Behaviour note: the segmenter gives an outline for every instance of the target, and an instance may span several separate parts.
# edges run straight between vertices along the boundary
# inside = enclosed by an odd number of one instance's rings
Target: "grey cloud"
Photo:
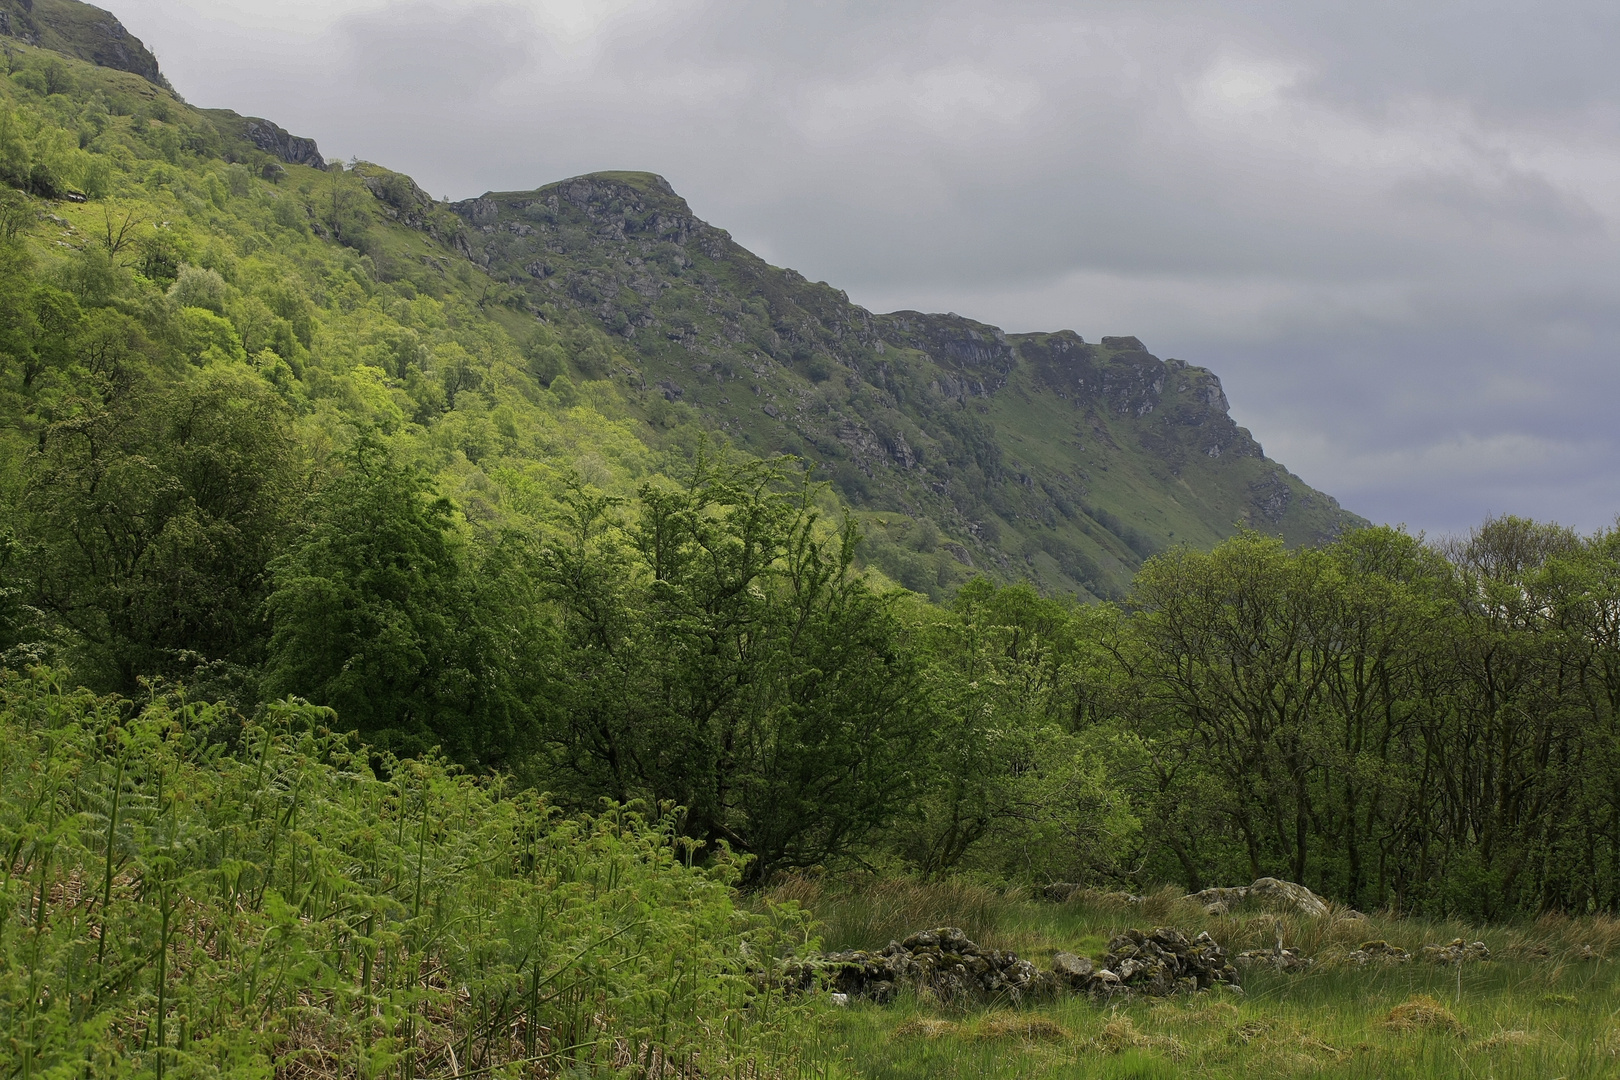
[[[1242,0],[958,0],[795,4],[713,0],[527,0],[521,3],[343,1],[330,34],[288,15],[268,37],[231,12],[272,0],[229,0],[189,23],[164,14],[169,0],[129,0],[171,38],[149,34],[189,98],[272,116],[319,139],[324,149],[401,167],[439,195],[523,188],[598,168],[644,168],[663,172],[699,212],[772,260],[841,286],[870,307],[952,309],[1015,329],[1070,327],[1090,338],[1121,332],[1223,375],[1237,415],[1280,460],[1364,514],[1437,530],[1462,529],[1488,511],[1519,510],[1596,528],[1620,511],[1620,440],[1609,412],[1620,395],[1620,71],[1608,54],[1620,34],[1620,7],[1578,0],[1556,4],[1342,0],[1298,5]]]
[[[518,71],[533,58],[536,32],[526,10],[515,4],[484,4],[470,7],[425,3],[408,3],[351,15],[341,21],[338,31],[344,58],[367,88],[379,94],[450,96],[461,100],[478,95]]]

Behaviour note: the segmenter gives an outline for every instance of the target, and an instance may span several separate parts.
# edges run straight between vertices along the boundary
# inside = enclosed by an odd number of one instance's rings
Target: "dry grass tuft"
[[[1139,910],[1143,919],[1151,921],[1156,925],[1186,925],[1194,921],[1207,919],[1200,905],[1183,899],[1184,893],[1180,887],[1165,886],[1143,897]]]
[[[957,1023],[947,1020],[932,1018],[915,1018],[896,1027],[891,1036],[895,1038],[920,1038],[932,1040],[959,1034],[961,1029]]]
[[[1149,1050],[1161,1053],[1173,1060],[1179,1060],[1186,1056],[1186,1047],[1174,1037],[1156,1035],[1140,1031],[1129,1016],[1120,1016],[1108,1021],[1099,1034],[1085,1041],[1084,1046],[1088,1049],[1109,1054],[1119,1054],[1129,1050]]]
[[[996,1040],[1010,1038],[1044,1042],[1060,1042],[1069,1040],[1069,1033],[1055,1022],[1043,1017],[1022,1015],[1002,1015],[988,1017],[981,1021],[972,1035],[977,1040]]]
[[[796,902],[802,907],[812,907],[824,896],[824,890],[821,879],[804,874],[779,874],[772,878],[765,895],[772,903],[780,904],[788,902]]]
[[[1133,915],[1140,911],[1142,900],[1127,893],[1116,891],[1105,891],[1086,888],[1077,890],[1071,894],[1067,903],[1084,907],[1092,911],[1123,915]]]
[[[1313,1035],[1305,1034],[1300,1037],[1300,1046],[1306,1053],[1321,1056],[1326,1056],[1339,1063],[1347,1062],[1352,1056],[1352,1052],[1346,1049],[1336,1047]]]
[[[1417,995],[1393,1007],[1383,1020],[1382,1025],[1389,1030],[1403,1032],[1429,1030],[1443,1030],[1460,1036],[1466,1033],[1464,1027],[1450,1011],[1430,995]]]
[[[1523,1030],[1499,1030],[1483,1040],[1478,1045],[1487,1050],[1511,1047],[1515,1048],[1533,1045],[1539,1041],[1539,1035]]]
[[[823,919],[824,946],[830,950],[880,947],[891,939],[900,939],[917,930],[943,926],[958,926],[974,941],[987,947],[1005,947],[999,928],[1006,914],[1017,902],[1006,893],[965,881],[951,880],[927,883],[903,879],[851,878],[833,882],[808,882],[801,878],[787,878],[775,885],[768,895],[774,900],[792,899],[815,903],[814,910]]]

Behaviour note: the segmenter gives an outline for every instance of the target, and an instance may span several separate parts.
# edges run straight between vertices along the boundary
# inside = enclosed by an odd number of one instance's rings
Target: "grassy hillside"
[[[1612,915],[1620,903],[1620,529],[1590,535],[1507,517],[1443,546],[1388,528],[1339,529],[1356,521],[1262,456],[1208,371],[1153,357],[1134,339],[1010,334],[951,315],[874,314],[739,249],[652,176],[615,173],[449,207],[380,165],[326,166],[314,144],[258,119],[191,108],[153,78],[13,40],[0,90],[0,851],[0,1071],[13,1075],[293,1077],[1027,1075],[1587,1076],[1613,1073]],[[820,915],[829,945],[867,945],[941,922],[1045,964],[1059,947],[1091,953],[1121,926],[1174,922],[1237,949],[1286,941],[1319,959],[1305,975],[1253,974],[1245,996],[1159,1002],[903,1000],[885,1010],[775,992],[772,963],[815,940],[800,904]],[[1288,877],[1341,904],[1329,919],[1226,916],[1176,897],[1264,876]],[[1420,946],[1467,932],[1491,944],[1489,965],[1361,967],[1345,949],[1364,935]]]
[[[139,39],[133,37],[114,15],[100,8],[73,0],[0,0],[0,35],[105,67],[136,74],[153,83],[168,87],[155,58]]]
[[[524,293],[541,311],[587,313],[631,360],[617,373],[652,420],[690,413],[755,452],[787,452],[813,460],[860,512],[878,563],[909,587],[935,594],[974,571],[1032,579],[1051,591],[1117,596],[1145,557],[1179,542],[1206,547],[1245,525],[1303,543],[1328,539],[1359,520],[1264,456],[1258,443],[1230,419],[1218,379],[1207,370],[1153,357],[1136,338],[1108,338],[1091,345],[1072,332],[1013,335],[957,315],[867,312],[834,287],[767,264],[697,217],[662,178],[649,174],[601,172],[524,193],[493,193],[452,207],[467,225],[452,241],[473,262]]]
[[[833,287],[766,264],[697,217],[660,177],[639,173],[597,173],[526,193],[493,194],[450,207],[438,206],[406,177],[367,164],[348,180],[300,171],[325,165],[316,145],[261,119],[189,108],[170,95],[151,55],[106,12],[69,0],[8,1],[1,33],[109,69],[92,74],[11,45],[13,92],[79,105],[56,117],[91,157],[12,176],[13,184],[47,197],[114,194],[113,174],[127,171],[99,154],[123,132],[137,161],[150,150],[185,173],[209,159],[247,167],[229,195],[264,202],[263,190],[289,193],[278,222],[367,257],[372,284],[470,300],[487,339],[507,341],[522,358],[515,366],[542,390],[557,376],[601,384],[592,410],[631,420],[639,441],[657,450],[681,429],[760,457],[785,452],[812,462],[854,512],[868,540],[860,557],[896,581],[938,599],[978,572],[1084,597],[1118,597],[1146,556],[1182,542],[1207,547],[1245,526],[1304,543],[1330,538],[1360,521],[1265,457],[1257,443],[1230,420],[1218,378],[1202,369],[1154,357],[1133,337],[1087,343],[1074,333],[1012,335],[957,315],[867,312]],[[242,212],[207,195],[223,221]],[[434,418],[416,408],[405,419],[429,428]],[[384,377],[406,383],[404,368],[383,366]]]

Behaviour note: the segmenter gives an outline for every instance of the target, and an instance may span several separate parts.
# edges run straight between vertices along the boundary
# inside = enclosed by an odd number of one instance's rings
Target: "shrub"
[[[312,1075],[483,1073],[524,1061],[543,1072],[621,1070],[638,1075],[768,1073],[797,1016],[747,975],[747,957],[769,958],[802,926],[791,907],[750,918],[734,907],[729,886],[737,867],[721,853],[707,870],[690,870],[669,818],[612,806],[594,818],[562,819],[535,794],[511,795],[498,781],[480,782],[431,757],[407,762],[375,755],[328,729],[333,713],[296,702],[275,704],[260,723],[246,723],[223,708],[163,698],[139,710],[129,701],[64,690],[64,675],[40,670],[0,681],[0,846],[10,854],[0,891],[0,1071],[27,1078],[88,1069],[90,1074],[267,1074],[296,1065]]]

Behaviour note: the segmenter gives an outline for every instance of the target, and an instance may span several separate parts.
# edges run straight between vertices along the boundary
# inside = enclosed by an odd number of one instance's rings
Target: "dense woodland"
[[[1211,552],[1180,548],[1150,558],[1121,603],[1088,605],[978,578],[941,604],[899,589],[863,560],[863,538],[830,489],[796,460],[751,457],[667,401],[651,417],[609,377],[618,359],[610,339],[564,312],[535,312],[468,262],[445,259],[434,221],[398,224],[402,178],[363,163],[322,171],[276,162],[144,80],[19,47],[0,86],[0,569],[0,847],[0,999],[10,1072],[30,1078],[78,1059],[111,1076],[127,1052],[151,1069],[253,1052],[255,1002],[305,1013],[277,1039],[348,1048],[362,1072],[481,1068],[545,1051],[616,1062],[779,1052],[711,1015],[770,1007],[738,958],[788,949],[806,933],[799,913],[741,914],[729,886],[841,870],[1142,889],[1169,882],[1196,888],[1281,875],[1350,905],[1499,919],[1547,910],[1620,911],[1620,530],[1590,536],[1507,517],[1446,543],[1372,527],[1310,549],[1243,531]],[[626,1002],[603,1031],[604,1001]]]

